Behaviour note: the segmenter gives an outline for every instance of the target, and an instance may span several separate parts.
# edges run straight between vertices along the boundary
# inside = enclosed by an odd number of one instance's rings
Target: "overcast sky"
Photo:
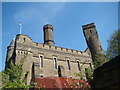
[[[87,47],[85,39],[83,35],[82,26],[94,22],[96,26],[102,46],[104,50],[107,50],[107,40],[114,31],[114,30],[118,29],[118,3],[116,2],[89,2],[70,2],[55,2],[57,3],[49,2],[50,3],[44,2],[46,3],[40,2],[16,2],[18,3],[10,2],[3,2],[2,5],[2,62],[3,66],[0,65],[0,71],[4,69],[6,56],[7,48],[11,41],[15,34],[15,37],[18,33],[19,35],[19,27],[18,22],[20,21],[23,23],[22,34],[28,35],[34,42],[43,43],[43,27],[45,24],[49,24],[53,25],[54,29],[54,36],[55,46],[56,46],[77,50],[84,51]]]

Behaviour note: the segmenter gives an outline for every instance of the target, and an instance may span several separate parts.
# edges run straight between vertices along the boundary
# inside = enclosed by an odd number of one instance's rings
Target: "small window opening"
[[[91,69],[92,69],[92,65],[93,64],[89,63]]]
[[[78,67],[79,72],[80,70],[80,65],[79,61],[77,61]]]
[[[24,37],[24,41],[25,43],[25,39]]]
[[[56,58],[52,58],[54,59],[54,68],[57,69],[57,59]]]
[[[39,76],[42,77],[43,77],[43,75]]]
[[[18,55],[20,52],[21,51],[18,51]]]
[[[90,32],[91,33],[92,33],[91,29]]]
[[[43,68],[43,56],[40,56],[40,68]]]
[[[67,60],[68,68],[69,71],[70,69],[70,62],[71,61]]]

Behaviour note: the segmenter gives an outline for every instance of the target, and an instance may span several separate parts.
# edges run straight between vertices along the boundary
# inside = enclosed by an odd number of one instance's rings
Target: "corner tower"
[[[84,35],[86,40],[86,42],[90,50],[92,56],[93,62],[96,60],[96,55],[99,55],[101,57],[99,58],[103,57],[104,53],[101,45],[99,40],[97,31],[95,26],[94,23],[92,23],[90,24],[84,25],[82,26]],[[100,59],[98,62],[100,65],[102,63],[102,59],[104,58]]]
[[[44,35],[44,44],[45,44],[49,45],[54,46],[54,42],[53,31],[53,26],[49,24],[48,24],[43,27]]]
[[[5,68],[6,70],[9,66],[11,60],[13,60],[13,55],[15,44],[15,39],[14,37],[10,44],[7,48],[7,53],[6,60],[6,64]]]

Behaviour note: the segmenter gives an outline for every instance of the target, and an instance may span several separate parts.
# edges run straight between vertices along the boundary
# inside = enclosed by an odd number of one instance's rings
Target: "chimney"
[[[44,33],[44,44],[54,46],[55,42],[54,44],[53,30],[53,26],[49,24],[45,25],[44,25],[43,29]]]

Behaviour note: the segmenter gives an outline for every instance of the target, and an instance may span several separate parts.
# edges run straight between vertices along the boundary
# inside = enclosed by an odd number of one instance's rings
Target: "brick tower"
[[[102,47],[100,43],[100,40],[99,40],[97,31],[95,26],[94,23],[89,24],[85,25],[82,26],[84,35],[86,40],[86,42],[90,50],[92,56],[93,62],[96,60],[96,55],[99,55],[101,59],[97,62],[100,64],[102,63],[102,59],[104,58],[102,58],[104,54]]]
[[[49,45],[54,46],[54,42],[53,31],[53,26],[49,24],[45,25],[44,25],[43,29],[44,33],[44,44],[45,44]]]

